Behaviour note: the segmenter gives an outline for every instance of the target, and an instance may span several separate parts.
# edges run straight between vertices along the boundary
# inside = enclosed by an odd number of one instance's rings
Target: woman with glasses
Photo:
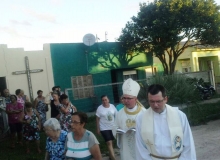
[[[70,160],[79,159],[88,160],[92,159],[92,158],[96,160],[100,160],[102,159],[98,141],[93,133],[85,129],[85,126],[88,120],[88,118],[86,114],[81,112],[74,112],[71,119],[71,126],[72,132],[69,132],[67,136],[66,145],[66,160]]]
[[[55,118],[49,118],[44,124],[44,130],[47,136],[46,143],[46,149],[45,160],[64,160],[65,158],[65,144],[67,133],[66,131],[61,130],[61,127],[59,121]]]
[[[102,103],[103,104],[99,106],[96,112],[96,120],[97,130],[97,134],[101,134],[105,141],[107,145],[111,160],[115,160],[115,157],[113,147],[113,143],[114,137],[112,131],[114,125],[115,119],[115,118],[117,111],[114,105],[110,104],[107,95],[102,95],[101,97]]]

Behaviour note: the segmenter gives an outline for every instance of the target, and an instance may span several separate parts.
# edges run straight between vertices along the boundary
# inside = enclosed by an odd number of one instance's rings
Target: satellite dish
[[[89,34],[84,35],[83,39],[83,43],[88,46],[91,46],[95,43],[96,39],[95,41],[95,36],[93,34],[87,33]]]

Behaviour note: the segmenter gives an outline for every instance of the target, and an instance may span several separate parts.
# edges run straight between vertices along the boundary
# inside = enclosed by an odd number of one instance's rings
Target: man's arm
[[[152,158],[151,159],[150,154],[148,150],[147,149],[146,145],[145,145],[141,135],[142,118],[143,113],[141,113],[141,114],[137,116],[136,121],[136,131],[135,135],[136,143],[135,149],[136,147],[136,159],[139,160],[151,160]]]

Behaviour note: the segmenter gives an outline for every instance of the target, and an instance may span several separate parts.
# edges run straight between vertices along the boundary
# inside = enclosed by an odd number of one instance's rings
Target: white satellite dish
[[[95,42],[96,40],[94,35],[89,33],[85,35],[84,35],[83,39],[83,43],[88,46],[92,46]]]

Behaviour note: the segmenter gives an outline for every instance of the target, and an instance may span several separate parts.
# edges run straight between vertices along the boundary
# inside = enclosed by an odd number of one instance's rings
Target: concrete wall
[[[26,70],[25,63],[25,56],[27,56],[29,60],[29,62],[30,70],[37,69],[43,69],[43,72],[35,73],[31,73],[31,77],[33,93],[35,99],[37,96],[37,90],[42,90],[45,96],[51,89],[54,85],[54,82],[52,69],[52,65],[50,53],[50,48],[49,44],[45,44],[43,50],[35,51],[26,51],[25,52],[23,48],[7,48],[7,45],[0,45],[0,77],[5,77],[6,79],[7,88],[9,89],[11,94],[15,94],[15,89],[20,89],[24,90],[24,93],[30,97],[30,95],[28,85],[27,76],[26,74],[14,75],[11,73],[17,71],[22,71]]]

